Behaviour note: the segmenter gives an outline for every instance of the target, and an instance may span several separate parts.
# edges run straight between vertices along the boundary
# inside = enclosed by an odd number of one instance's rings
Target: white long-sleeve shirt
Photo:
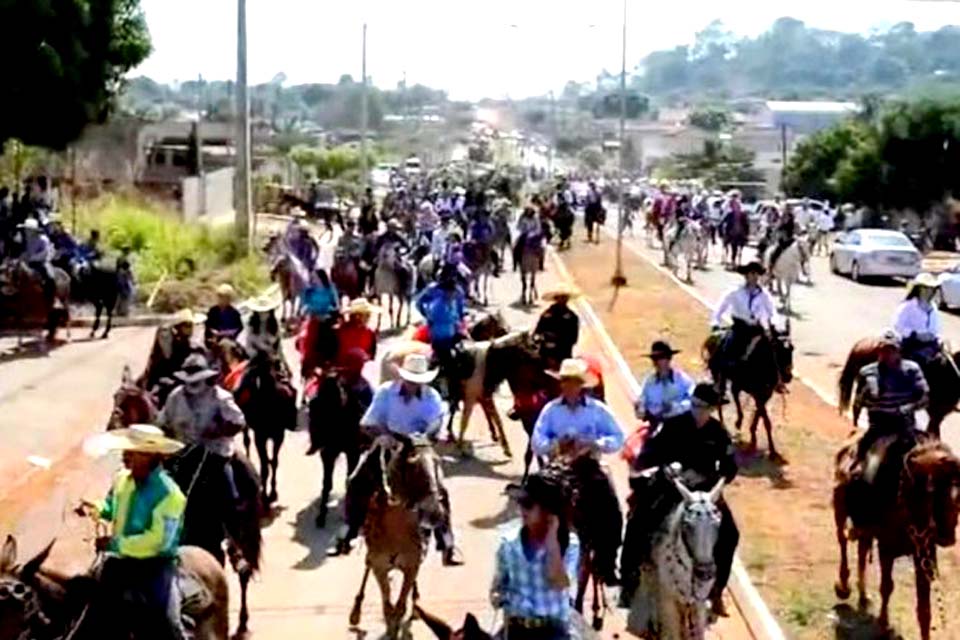
[[[900,336],[905,337],[915,334],[922,339],[939,337],[941,333],[941,323],[938,310],[930,304],[922,302],[917,298],[913,298],[902,303],[897,308],[894,319],[894,328]]]
[[[742,286],[728,293],[714,312],[710,323],[715,326],[721,325],[723,318],[728,312],[733,319],[737,319],[751,325],[758,325],[764,328],[768,328],[775,314],[775,306],[773,298],[766,290],[761,287],[750,289],[746,286]]]

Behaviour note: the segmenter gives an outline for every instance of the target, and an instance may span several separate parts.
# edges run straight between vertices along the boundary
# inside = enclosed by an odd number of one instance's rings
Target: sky
[[[367,74],[380,87],[394,87],[406,75],[407,81],[444,89],[455,99],[520,98],[562,89],[567,80],[592,81],[601,70],[620,71],[623,3],[616,0],[247,0],[249,81],[253,84],[266,82],[283,72],[289,84],[336,81],[345,72],[361,78],[363,23],[367,24]],[[698,31],[718,17],[737,35],[756,35],[767,29],[778,17],[791,16],[818,28],[865,33],[903,21],[911,21],[921,30],[934,30],[946,24],[960,24],[960,1],[936,0],[627,0],[627,69],[649,52],[691,42]],[[207,80],[236,78],[236,0],[141,0],[153,41],[154,53],[131,75],[146,75],[163,82],[193,80],[202,75]]]

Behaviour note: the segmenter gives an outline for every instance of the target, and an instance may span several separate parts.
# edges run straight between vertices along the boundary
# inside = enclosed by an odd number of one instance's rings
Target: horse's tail
[[[838,381],[839,410],[842,415],[850,408],[854,384],[861,368],[865,365],[865,356],[873,345],[867,341],[861,340],[855,344],[848,355],[847,359]]]

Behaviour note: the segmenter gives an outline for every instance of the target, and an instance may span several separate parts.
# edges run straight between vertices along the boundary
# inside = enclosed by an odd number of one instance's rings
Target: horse
[[[655,533],[651,550],[651,563],[641,567],[640,585],[631,603],[627,628],[633,633],[654,633],[652,637],[682,640],[704,640],[706,628],[706,603],[713,587],[716,574],[714,551],[719,534],[722,515],[717,505],[725,482],[722,478],[710,491],[691,491],[675,471],[665,467],[664,472],[681,499]]]
[[[512,252],[512,243],[510,227],[512,213],[509,201],[504,200],[499,207],[495,207],[491,219],[494,228],[494,232],[491,245],[493,250],[499,257],[499,264],[504,267],[506,263],[505,259],[507,254]]]
[[[1,626],[3,638],[71,638],[79,632],[84,637],[102,637],[108,630],[115,633],[117,620],[115,615],[106,620],[93,621],[85,615],[98,595],[99,586],[94,569],[84,575],[70,576],[43,567],[53,547],[54,541],[20,567],[17,563],[18,546],[15,538],[8,535],[0,553],[0,601],[2,608]],[[229,635],[228,582],[223,569],[210,554],[197,547],[181,546],[178,550],[178,584],[181,600],[181,610],[190,631],[189,637],[199,640],[227,640]],[[110,625],[109,629],[90,628],[97,623]]]
[[[917,445],[905,455],[895,479],[896,494],[894,501],[887,501],[874,523],[858,523],[856,515],[850,511],[857,504],[851,501],[850,491],[853,486],[849,472],[856,457],[860,433],[840,449],[836,457],[836,481],[832,498],[837,539],[840,549],[840,563],[835,591],[838,598],[845,600],[850,596],[847,544],[848,540],[847,523],[850,519],[857,530],[857,584],[861,609],[867,606],[865,569],[875,539],[879,550],[881,605],[878,621],[883,629],[889,625],[888,607],[893,588],[893,566],[896,558],[907,555],[913,559],[915,572],[917,616],[921,640],[929,640],[931,617],[930,595],[931,585],[937,576],[936,546],[954,546],[958,516],[956,499],[960,493],[960,460],[938,439],[921,437]],[[878,496],[869,496],[874,504]],[[864,491],[860,498],[869,499]]]
[[[88,302],[94,306],[95,312],[95,319],[91,330],[90,337],[94,337],[100,325],[101,315],[105,309],[107,317],[102,339],[107,339],[112,326],[113,317],[122,288],[122,281],[116,269],[106,269],[89,262],[84,261],[75,265],[73,269],[73,284],[71,292],[75,299]]]
[[[948,358],[946,353],[924,364],[923,371],[929,387],[929,402],[926,408],[928,419],[927,431],[939,438],[943,421],[956,407],[960,399],[960,374],[957,369],[960,365],[960,352],[956,352]],[[838,381],[839,409],[841,414],[845,413],[851,406],[854,384],[861,369],[872,362],[876,362],[879,354],[879,341],[874,338],[864,338],[855,343],[848,356]],[[857,424],[862,407],[860,399],[856,397],[853,401],[853,424]]]
[[[455,632],[446,622],[422,609],[419,605],[414,605],[414,616],[423,621],[439,640],[493,640],[493,636],[483,631],[475,616],[471,613],[466,614],[463,627]]]
[[[537,275],[543,262],[544,256],[543,236],[535,235],[525,238],[520,249],[520,273],[522,289],[520,301],[521,305],[533,305],[539,297],[536,281]]]
[[[357,260],[341,252],[337,251],[334,256],[334,260],[330,273],[330,278],[341,296],[345,296],[350,300],[358,298],[364,293],[361,287],[361,282]]]
[[[489,305],[490,280],[495,270],[494,255],[491,244],[468,240],[463,246],[464,262],[472,274],[472,288],[478,302],[485,306]]]
[[[413,267],[400,255],[396,246],[386,243],[380,250],[374,275],[374,292],[378,302],[383,295],[388,295],[388,315],[394,328],[399,327],[404,307],[406,307],[407,315],[405,326],[409,325],[411,316],[411,305],[415,281]],[[394,301],[397,300],[396,315],[394,315]],[[378,330],[381,317],[382,313],[378,318]]]
[[[297,316],[301,295],[308,285],[311,277],[309,270],[290,250],[286,248],[282,239],[279,235],[274,235],[268,242],[266,249],[271,264],[270,273],[271,280],[278,283],[281,291],[283,301],[281,309],[281,323],[285,322],[289,319]]]
[[[18,260],[7,260],[0,264],[0,327],[11,327],[21,331],[42,328],[47,330],[46,343],[55,342],[57,329],[61,324],[66,327],[67,338],[70,339],[70,276],[64,271],[56,267],[51,267],[54,284],[53,297],[51,301],[44,293],[41,280],[28,265]],[[18,332],[18,345],[22,340],[22,334]]]
[[[686,276],[686,282],[692,283],[692,270],[696,268],[704,268],[706,245],[702,226],[698,220],[688,220],[680,231],[678,237],[674,227],[667,235],[676,238],[664,245],[665,262],[676,277],[679,266],[679,256],[683,256],[685,264]]]
[[[249,430],[253,430],[255,443],[260,465],[260,483],[263,493],[262,498],[267,505],[277,500],[277,477],[280,451],[284,442],[286,429],[295,429],[297,422],[296,393],[287,380],[278,374],[276,365],[265,352],[259,351],[251,359],[234,394],[238,405],[244,414],[247,423],[242,434],[247,457],[251,454]],[[272,442],[272,454],[268,453],[268,442]]]
[[[392,440],[387,438],[376,441],[368,454],[377,461],[379,486],[371,499],[363,530],[367,551],[363,578],[348,620],[353,627],[359,624],[366,583],[372,572],[380,588],[388,639],[397,638],[407,610],[407,601],[411,596],[415,606],[419,598],[416,580],[426,551],[428,539],[421,524],[421,513],[436,513],[443,508],[435,498],[442,473],[439,458],[428,443],[395,436]],[[402,572],[403,579],[396,603],[391,598],[390,573],[395,570]]]
[[[322,374],[316,393],[308,402],[309,427],[312,446],[318,447],[323,467],[323,477],[319,511],[315,521],[317,528],[325,527],[336,462],[341,454],[345,454],[347,462],[347,478],[351,476],[358,463],[362,449],[363,438],[359,423],[359,415],[351,408],[349,395],[337,371],[329,370]]]
[[[554,214],[553,221],[555,227],[558,235],[558,250],[570,249],[575,216],[571,208],[568,204],[564,203],[559,206]]]
[[[241,595],[238,635],[248,632],[249,613],[247,596],[250,579],[259,572],[262,552],[262,534],[260,529],[261,501],[262,489],[256,472],[247,458],[237,453],[226,463],[231,464],[241,503],[235,506],[229,503],[225,495],[223,466],[207,465],[208,455],[204,446],[191,446],[167,462],[173,476],[187,497],[180,545],[201,547],[223,565],[227,557],[238,576]],[[225,537],[228,543],[225,555],[223,547]]]
[[[652,199],[648,198],[644,203],[645,215],[645,222],[644,229],[646,237],[647,248],[654,249],[654,237],[662,244],[664,243],[664,222],[661,210]]]
[[[767,437],[769,457],[773,460],[784,460],[776,450],[772,436],[772,424],[766,406],[776,390],[791,381],[793,373],[793,346],[790,336],[789,320],[783,333],[771,328],[771,337],[760,336],[748,349],[744,358],[730,367],[728,363],[722,363],[719,352],[724,336],[718,333],[711,334],[705,341],[702,348],[703,360],[708,363],[714,381],[721,393],[725,392],[727,378],[731,383],[731,392],[737,412],[736,429],[740,431],[744,417],[740,397],[743,391],[754,399],[755,411],[750,426],[750,450],[755,451],[757,447],[756,431],[759,421],[763,419]],[[722,411],[720,417],[722,422],[724,417]]]
[[[809,261],[809,249],[806,243],[801,237],[793,241],[789,246],[780,253],[775,264],[771,264],[771,259],[776,248],[772,246],[766,249],[764,254],[764,261],[768,267],[769,279],[774,283],[774,289],[780,298],[783,312],[787,315],[792,314],[791,299],[791,291],[793,283],[799,281],[799,277],[804,270],[803,263]]]
[[[136,385],[131,373],[129,366],[125,366],[122,373],[120,386],[114,395],[114,406],[107,423],[106,430],[111,430],[129,427],[133,424],[153,424],[157,417],[158,411],[155,398],[150,392]]]
[[[737,213],[731,212],[722,225],[722,236],[725,262],[729,268],[734,269],[740,265],[743,249],[746,245],[749,237],[749,220],[747,214],[742,210]]]

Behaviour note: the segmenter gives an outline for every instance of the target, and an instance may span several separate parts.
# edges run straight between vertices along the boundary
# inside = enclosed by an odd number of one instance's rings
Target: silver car
[[[838,235],[832,246],[830,254],[830,265],[832,273],[849,275],[857,283],[866,277],[895,277],[912,278],[921,271],[922,255],[905,235],[898,231],[879,229],[861,229]]]

